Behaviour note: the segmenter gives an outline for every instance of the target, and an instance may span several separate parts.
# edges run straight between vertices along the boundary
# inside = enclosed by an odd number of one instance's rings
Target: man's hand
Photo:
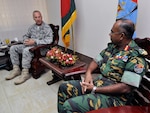
[[[92,91],[93,87],[94,87],[93,82],[91,83],[84,82],[80,82],[82,88],[82,92],[83,94],[87,91]]]
[[[31,39],[27,39],[25,40],[24,41],[24,45],[34,45],[35,44],[35,40]]]
[[[83,91],[82,90],[83,94],[84,94],[88,88],[88,86],[93,86],[93,80],[91,74],[88,75],[87,73],[86,76],[83,82],[81,82],[82,89]]]
[[[87,90],[88,88],[88,90],[91,89],[91,85],[93,89],[93,81],[92,74],[91,74],[93,70],[95,70],[97,67],[98,66],[96,62],[94,61],[92,61],[88,67],[87,72],[86,70],[85,78],[83,82],[81,82],[82,89],[83,95]]]

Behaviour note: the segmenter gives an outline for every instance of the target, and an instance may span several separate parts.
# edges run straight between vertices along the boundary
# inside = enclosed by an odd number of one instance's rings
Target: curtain
[[[43,18],[43,20],[47,23],[49,23],[47,9],[47,5],[46,0],[0,0],[0,39],[3,40],[7,38],[8,39],[12,40],[16,37],[20,40],[22,40],[22,36],[26,33],[29,26],[33,24],[34,22],[33,18],[32,13],[34,10],[38,10],[41,11]]]

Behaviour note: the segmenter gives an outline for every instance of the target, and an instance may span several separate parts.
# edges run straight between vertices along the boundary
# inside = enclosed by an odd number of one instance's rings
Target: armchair
[[[42,55],[41,52],[42,49],[45,48],[49,49],[49,48],[58,44],[59,38],[58,32],[59,30],[59,26],[57,25],[49,24],[53,32],[53,39],[52,43],[48,44],[39,45],[30,49],[30,52],[34,53],[34,57],[31,62],[31,67],[30,71],[33,77],[34,78],[36,79],[40,77],[40,75],[44,70],[46,67],[42,64],[40,63],[39,58],[43,57],[46,55]]]

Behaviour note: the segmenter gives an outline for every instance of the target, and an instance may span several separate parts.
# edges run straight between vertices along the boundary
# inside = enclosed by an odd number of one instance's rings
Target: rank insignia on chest
[[[123,57],[119,54],[114,57],[117,59],[121,59]]]
[[[128,58],[128,56],[123,56],[122,59],[124,62],[127,62]]]

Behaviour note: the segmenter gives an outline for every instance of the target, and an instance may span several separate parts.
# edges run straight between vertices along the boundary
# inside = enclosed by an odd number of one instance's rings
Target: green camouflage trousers
[[[122,96],[112,95],[96,94],[92,94],[90,93],[86,94],[82,94],[81,86],[80,85],[80,81],[70,80],[72,81],[67,81],[67,82],[60,85],[58,92],[58,112],[61,113],[84,113],[88,111],[95,110],[100,108],[104,108],[114,106],[120,106],[125,105],[126,101],[126,99],[123,100]],[[95,85],[97,86],[96,83]]]

